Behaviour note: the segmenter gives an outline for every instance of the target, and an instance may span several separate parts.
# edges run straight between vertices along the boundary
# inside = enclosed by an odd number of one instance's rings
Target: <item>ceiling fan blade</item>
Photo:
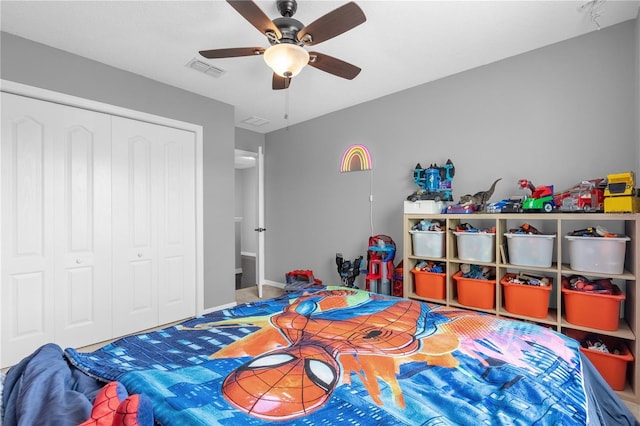
[[[297,37],[299,41],[303,41],[307,46],[315,45],[341,34],[365,22],[366,18],[360,7],[355,2],[350,2],[319,18],[299,31]]]
[[[273,72],[272,85],[273,90],[280,90],[289,88],[291,80],[291,78],[287,77],[283,77]]]
[[[360,72],[361,68],[336,58],[317,52],[309,52],[310,58],[308,65],[334,75],[351,80],[355,78]]]
[[[273,32],[279,40],[281,33],[277,26],[273,22],[260,8],[257,4],[249,0],[226,0],[230,5],[251,24],[262,33]]]
[[[209,59],[224,58],[236,57],[249,56],[255,56],[263,54],[265,50],[263,47],[247,47],[243,48],[234,48],[218,49],[198,51],[204,57]]]

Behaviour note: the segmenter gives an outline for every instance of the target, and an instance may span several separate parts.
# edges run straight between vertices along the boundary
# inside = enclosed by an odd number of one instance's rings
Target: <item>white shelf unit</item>
[[[557,331],[580,330],[620,339],[625,343],[635,359],[627,369],[627,382],[625,390],[617,392],[622,399],[637,402],[640,397],[640,372],[638,368],[640,352],[640,306],[638,299],[637,278],[640,274],[639,245],[640,237],[639,214],[570,213],[434,214],[404,214],[403,237],[404,297],[480,311],[514,319],[530,321],[552,328]],[[626,297],[622,304],[618,330],[606,331],[568,323],[563,308],[563,296],[560,290],[562,276],[582,275],[591,279],[610,278],[621,288]],[[574,230],[598,225],[603,226],[611,232],[624,234],[632,239],[626,243],[624,273],[615,275],[571,270],[565,235]],[[553,289],[550,296],[549,309],[546,318],[533,318],[508,312],[505,308],[500,280],[506,273],[519,271],[542,274],[553,278]],[[503,235],[511,229],[518,227],[525,223],[529,223],[545,234],[555,234],[551,267],[518,266],[503,262],[500,251],[501,244],[507,246],[507,238]],[[465,262],[494,267],[496,271],[495,309],[480,309],[463,305],[458,302],[455,281],[452,277]],[[452,230],[462,223],[468,223],[477,228],[496,228],[494,262],[471,262],[458,259],[457,240]],[[433,258],[413,255],[412,237],[410,231],[414,225],[422,220],[439,220],[446,228],[444,257]],[[414,275],[410,272],[421,259],[443,262],[446,267],[445,299],[433,299],[417,296],[415,286]]]

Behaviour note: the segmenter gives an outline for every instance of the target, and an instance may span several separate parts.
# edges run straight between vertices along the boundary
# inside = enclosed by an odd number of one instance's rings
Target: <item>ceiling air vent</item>
[[[261,126],[270,123],[270,121],[266,119],[253,116],[242,120],[242,124],[243,123],[255,126]]]
[[[208,64],[198,59],[194,58],[186,64],[186,66],[195,70],[216,78],[220,77],[227,72],[226,71]]]

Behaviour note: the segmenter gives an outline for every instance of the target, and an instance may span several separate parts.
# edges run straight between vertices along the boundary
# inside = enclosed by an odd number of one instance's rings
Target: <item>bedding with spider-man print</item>
[[[151,399],[156,421],[164,425],[257,425],[276,421],[283,424],[328,425],[332,424],[373,425],[496,425],[560,425],[587,424],[587,400],[582,365],[577,342],[551,330],[523,322],[507,320],[472,311],[380,295],[354,289],[331,287],[304,293],[290,293],[279,298],[242,305],[202,316],[162,330],[124,338],[89,354],[67,349],[67,355],[73,364],[91,376],[123,383],[129,392],[143,394]]]

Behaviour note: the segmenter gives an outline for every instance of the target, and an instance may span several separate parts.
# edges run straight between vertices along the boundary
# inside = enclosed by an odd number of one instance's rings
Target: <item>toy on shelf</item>
[[[476,211],[476,206],[472,204],[451,204],[447,206],[446,211],[447,214],[468,214],[475,213]]]
[[[566,211],[573,212],[577,211],[588,212],[592,212],[603,211],[604,205],[604,178],[596,178],[598,179],[585,180],[565,191],[553,195],[554,202],[560,211]]]
[[[439,167],[435,163],[424,169],[418,162],[413,172],[413,180],[420,188],[406,198],[409,201],[425,200],[444,201],[453,201],[452,194],[452,181],[455,174],[455,167],[449,158],[444,166]]]
[[[312,270],[294,270],[289,272],[285,276],[286,280],[285,289],[286,292],[294,292],[303,290],[308,289],[319,289],[324,288],[322,281],[314,277]]]
[[[394,268],[394,259],[396,250],[396,246],[391,237],[384,235],[378,235],[370,237],[367,255],[368,263],[368,272],[365,283],[366,290],[376,293],[390,295]]]
[[[604,190],[604,209],[605,213],[627,213],[640,212],[640,192],[635,187],[635,180],[634,173],[630,171],[616,174],[611,174],[607,176],[607,184]]]
[[[502,200],[488,204],[486,208],[486,213],[518,213],[522,212],[522,202],[528,197],[520,195],[516,195],[506,199]]]
[[[470,194],[466,194],[460,197],[459,205],[474,205],[477,211],[481,211],[485,210],[487,204],[491,196],[493,195],[496,184],[503,178],[497,178],[493,183],[488,190],[484,191],[479,191],[472,195]]]
[[[355,287],[355,281],[357,277],[360,273],[360,266],[364,256],[358,256],[352,261],[348,260],[344,260],[342,253],[336,253],[336,259],[337,269],[342,281],[343,285],[347,287]]]
[[[518,182],[519,186],[524,189],[528,189],[531,191],[531,195],[524,200],[521,207],[523,211],[543,211],[548,213],[553,211],[555,204],[553,194],[553,185],[537,186],[539,187],[534,186],[531,181],[524,179],[520,179]]]

